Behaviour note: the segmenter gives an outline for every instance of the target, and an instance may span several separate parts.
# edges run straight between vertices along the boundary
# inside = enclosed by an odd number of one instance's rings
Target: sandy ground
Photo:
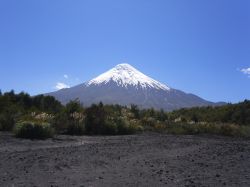
[[[207,135],[197,136],[178,136],[150,133],[128,136],[103,136],[89,137],[59,136],[54,139],[43,141],[36,141],[17,139],[8,133],[0,133],[0,186],[75,186],[120,186],[176,186],[250,186],[250,140],[245,140],[226,137],[211,136]]]

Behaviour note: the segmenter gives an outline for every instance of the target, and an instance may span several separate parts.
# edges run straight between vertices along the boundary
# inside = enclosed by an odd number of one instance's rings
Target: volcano
[[[89,106],[96,103],[102,102],[105,104],[117,104],[127,106],[134,104],[141,108],[149,108],[162,109],[166,111],[169,111],[182,108],[187,108],[201,106],[209,106],[216,105],[216,103],[210,102],[203,99],[193,94],[189,94],[179,90],[170,87],[160,82],[155,80],[139,71],[135,68],[128,64],[119,64],[108,71],[89,81],[79,85],[69,88],[64,89],[54,92],[47,94],[53,96],[58,100],[65,104],[72,100],[78,99],[84,106]]]

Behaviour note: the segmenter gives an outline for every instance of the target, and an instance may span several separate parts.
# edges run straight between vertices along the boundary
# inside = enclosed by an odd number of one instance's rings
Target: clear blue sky
[[[208,100],[217,101],[237,102],[246,99],[250,99],[250,0],[244,0],[66,0],[0,0],[0,90],[5,91],[12,89],[18,92],[23,90],[33,95],[53,91],[57,83],[62,83],[72,86],[89,80],[120,63],[129,63],[146,74],[174,88],[198,95]]]

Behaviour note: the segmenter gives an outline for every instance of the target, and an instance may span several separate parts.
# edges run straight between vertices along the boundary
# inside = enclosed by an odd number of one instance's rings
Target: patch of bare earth
[[[92,137],[86,136],[81,137],[65,136],[58,136],[54,139],[50,139],[45,141],[36,141],[17,139],[8,133],[0,133],[0,182],[1,186],[92,186],[201,186],[250,186],[250,140],[205,135],[201,136],[190,136],[186,135],[178,136],[150,133],[127,136],[96,136]]]

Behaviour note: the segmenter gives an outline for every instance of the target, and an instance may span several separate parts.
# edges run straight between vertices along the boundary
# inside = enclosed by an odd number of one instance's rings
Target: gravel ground
[[[226,137],[203,135],[196,136],[184,135],[178,136],[153,133],[146,133],[137,135],[125,136],[84,136],[80,137],[72,136],[57,136],[56,138],[43,141],[33,141],[14,138],[11,133],[0,133],[0,186],[11,186],[9,187],[22,186],[26,187],[33,186],[43,187],[46,186],[86,186],[94,187],[99,186],[103,187],[118,186],[194,186],[250,186],[250,140],[239,139]]]

